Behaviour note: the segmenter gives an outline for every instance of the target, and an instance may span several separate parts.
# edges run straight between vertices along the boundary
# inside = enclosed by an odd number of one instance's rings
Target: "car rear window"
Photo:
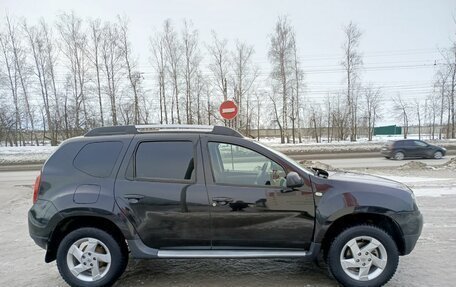
[[[111,142],[102,142],[90,143],[84,146],[79,152],[76,156],[73,162],[74,167],[83,172],[89,175],[96,177],[104,178],[110,176],[122,148],[123,144],[120,142],[113,141]]]
[[[194,153],[192,141],[167,141],[165,142],[141,142],[137,149],[135,159],[135,178],[140,179],[149,179],[194,180]]]

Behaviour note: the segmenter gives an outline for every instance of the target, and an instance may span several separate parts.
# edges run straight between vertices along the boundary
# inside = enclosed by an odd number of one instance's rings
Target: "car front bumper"
[[[395,221],[399,226],[402,232],[403,242],[404,245],[402,250],[401,255],[406,255],[411,253],[415,246],[421,234],[423,226],[423,217],[420,211],[417,208],[415,211],[407,212],[401,212],[397,213],[392,216]]]

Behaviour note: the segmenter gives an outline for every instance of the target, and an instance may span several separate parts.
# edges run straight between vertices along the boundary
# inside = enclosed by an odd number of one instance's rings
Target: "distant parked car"
[[[389,159],[401,160],[405,158],[430,158],[439,159],[445,156],[446,152],[445,148],[429,144],[420,140],[416,140],[408,139],[406,140],[388,141],[385,146],[383,146],[381,150],[381,154],[385,157]]]

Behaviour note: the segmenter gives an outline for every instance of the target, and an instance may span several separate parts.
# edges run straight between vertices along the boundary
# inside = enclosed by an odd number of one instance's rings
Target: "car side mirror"
[[[289,172],[286,177],[286,184],[287,188],[291,189],[300,187],[304,185],[304,181],[301,176],[297,173],[292,171],[293,172]]]

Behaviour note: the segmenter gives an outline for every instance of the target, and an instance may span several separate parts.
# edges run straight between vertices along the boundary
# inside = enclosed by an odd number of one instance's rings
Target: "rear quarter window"
[[[74,167],[79,170],[91,176],[96,177],[104,178],[110,176],[121,150],[123,145],[122,142],[117,142],[104,142],[90,143],[85,145],[79,152],[76,156],[73,162]]]

